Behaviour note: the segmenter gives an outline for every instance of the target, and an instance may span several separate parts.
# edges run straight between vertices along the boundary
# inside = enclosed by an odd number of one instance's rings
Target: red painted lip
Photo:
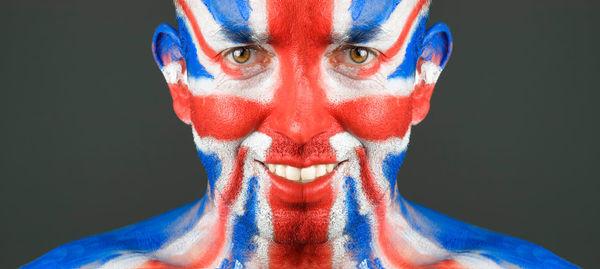
[[[270,172],[263,164],[259,162],[270,177],[271,181],[271,186],[270,195],[281,203],[290,205],[291,206],[306,206],[317,205],[321,202],[325,202],[329,200],[328,198],[333,195],[331,187],[331,178],[336,173],[339,166],[346,162],[344,161],[337,164],[336,168],[332,172],[313,181],[308,183],[302,183],[291,181]]]

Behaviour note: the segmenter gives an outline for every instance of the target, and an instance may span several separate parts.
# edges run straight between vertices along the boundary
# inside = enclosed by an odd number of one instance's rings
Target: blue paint
[[[258,229],[256,223],[256,211],[258,200],[257,202],[258,182],[258,177],[253,177],[249,179],[247,194],[247,198],[245,208],[244,215],[237,217],[234,225],[232,239],[232,245],[231,256],[233,261],[238,261],[242,264],[249,260],[251,256],[256,250],[256,244],[253,239],[254,236],[258,234]]]
[[[250,43],[252,34],[248,24],[248,20],[250,16],[251,8],[248,0],[202,0],[215,20],[222,26],[225,36],[234,42],[239,43]]]
[[[406,154],[406,150],[401,153],[396,155],[391,153],[384,159],[382,167],[383,173],[385,178],[389,181],[391,193],[395,193],[396,190],[397,174],[404,161]]]
[[[184,19],[178,16],[177,20],[179,25],[179,38],[184,52],[183,54],[185,58],[188,74],[190,77],[197,78],[204,78],[215,79],[212,75],[208,73],[204,66],[200,64],[197,52],[197,48],[187,27]]]
[[[180,61],[182,58],[181,51],[182,53],[181,45],[177,31],[172,27],[164,22],[157,28],[154,34],[152,42],[153,46],[153,55],[158,65],[162,69],[170,62]],[[164,63],[165,57],[169,57],[168,62]]]
[[[344,233],[350,237],[346,245],[348,251],[357,263],[361,263],[362,261],[370,259],[372,254],[371,241],[371,232],[368,218],[366,216],[360,215],[357,197],[357,192],[354,179],[347,177],[344,187],[346,192],[346,199],[345,204],[348,216],[348,222],[344,229]]]
[[[368,268],[371,269],[384,269],[384,268],[379,258],[375,258],[375,259],[368,260],[367,265]]]
[[[406,78],[413,77],[415,73],[418,59],[419,59],[421,50],[421,46],[426,28],[426,23],[429,17],[425,16],[419,19],[418,25],[413,34],[406,48],[405,57],[402,63],[387,79],[400,78],[404,79]]]
[[[121,256],[125,252],[139,254],[147,254],[159,249],[165,243],[172,238],[181,236],[192,228],[204,211],[205,204],[206,200],[204,198],[195,202],[142,222],[114,231],[90,237],[69,243],[53,250],[40,258],[22,267],[25,269],[42,269],[77,268],[88,264],[92,262],[102,264],[114,258]],[[194,207],[198,207],[197,211]],[[189,214],[193,214],[191,218]]]
[[[451,218],[434,211],[418,205],[404,199],[398,196],[397,201],[401,206],[403,213],[410,225],[423,235],[440,243],[444,248],[457,253],[475,251],[486,257],[500,264],[504,261],[526,268],[578,268],[541,247],[525,241],[482,229],[474,226]]]
[[[438,65],[443,68],[447,63],[449,59],[452,52],[452,48],[453,40],[450,30],[444,23],[437,23],[428,29],[423,39],[422,43],[423,45],[419,54],[422,59],[426,61],[432,61],[434,57],[440,57]]]
[[[353,24],[350,33],[350,42],[356,44],[365,43],[372,39],[379,31],[379,27],[386,21],[387,21],[401,0],[353,0],[349,9],[353,20]]]
[[[216,153],[206,154],[200,150],[197,150],[198,154],[207,174],[208,183],[211,190],[214,190],[216,180],[219,178],[222,172],[222,162]]]

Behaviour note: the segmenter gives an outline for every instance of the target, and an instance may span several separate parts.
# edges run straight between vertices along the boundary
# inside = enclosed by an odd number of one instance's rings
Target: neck
[[[268,235],[260,234],[260,229],[256,224],[257,201],[255,197],[248,197],[244,212],[237,212],[222,199],[210,195],[199,201],[197,206],[191,208],[187,218],[198,219],[191,229],[182,236],[180,241],[191,245],[188,252],[183,255],[173,256],[167,259],[176,264],[192,264],[199,267],[219,267],[225,264],[233,265],[237,263],[261,267],[282,268],[292,267],[299,268],[332,268],[361,265],[375,266],[383,264],[392,264],[410,266],[416,264],[439,264],[447,258],[434,242],[422,236],[410,221],[415,218],[415,210],[403,197],[386,194],[368,214],[361,214],[358,210],[357,202],[354,196],[357,190],[348,182],[346,196],[347,218],[345,226],[338,229],[342,230],[341,236],[331,237],[321,242],[300,242],[296,243],[278,242]]]

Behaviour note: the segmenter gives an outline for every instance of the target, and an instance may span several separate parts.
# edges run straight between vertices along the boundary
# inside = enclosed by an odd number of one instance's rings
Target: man
[[[576,268],[546,250],[529,243],[470,226],[409,202],[397,193],[396,174],[404,159],[411,128],[425,118],[434,86],[451,53],[452,39],[448,28],[440,23],[426,30],[430,0],[377,1],[373,0],[220,0],[175,0],[179,31],[165,24],[158,28],[153,40],[153,53],[168,83],[177,117],[192,127],[196,147],[208,175],[209,186],[206,195],[196,202],[147,221],[115,231],[67,244],[29,264],[23,268],[377,268]]]

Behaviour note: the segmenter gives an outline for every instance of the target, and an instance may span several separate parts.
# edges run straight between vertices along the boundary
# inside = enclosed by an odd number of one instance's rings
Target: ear
[[[191,124],[190,115],[190,102],[191,94],[189,91],[186,74],[186,65],[180,40],[177,32],[174,28],[167,24],[161,24],[156,30],[153,39],[152,51],[156,62],[161,70],[168,84],[172,96],[174,109],[176,114],[181,120],[187,124]]]
[[[417,63],[416,83],[415,88],[411,96],[412,108],[412,124],[415,125],[421,122],[426,116],[430,107],[430,100],[437,80],[448,61],[452,51],[452,37],[449,29],[444,23],[438,23],[427,30],[423,39],[420,53],[420,57]]]

